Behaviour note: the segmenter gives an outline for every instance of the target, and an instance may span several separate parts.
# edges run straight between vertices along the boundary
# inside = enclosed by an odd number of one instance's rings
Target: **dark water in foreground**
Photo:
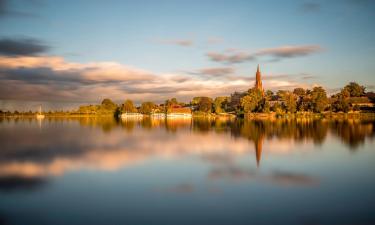
[[[86,119],[0,120],[0,224],[70,224],[130,224],[134,225],[145,224],[179,225],[203,224],[375,224],[375,138],[375,123],[370,121],[288,121],[265,122],[245,121],[170,120],[116,121],[109,119]]]

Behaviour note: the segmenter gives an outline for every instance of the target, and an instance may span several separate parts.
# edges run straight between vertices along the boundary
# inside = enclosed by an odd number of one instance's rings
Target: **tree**
[[[265,98],[269,101],[271,101],[273,98],[274,94],[271,90],[267,90],[265,93]]]
[[[127,113],[133,113],[137,112],[137,110],[132,101],[128,99],[127,99],[122,106],[122,112]]]
[[[178,106],[182,106],[185,104],[183,103],[178,103],[178,102],[176,98],[171,98],[173,99],[167,99],[165,102],[164,107],[164,111],[167,113],[169,113],[173,107]]]
[[[307,109],[305,102],[306,103],[308,99],[308,96],[306,94],[306,90],[302,88],[296,88],[293,90],[293,94],[297,97],[297,111],[306,111],[305,108]]]
[[[284,106],[287,112],[294,113],[296,112],[296,106],[297,106],[296,102],[296,98],[294,94],[292,92],[288,91],[284,91],[281,96],[284,103]]]
[[[229,97],[217,97],[216,99],[215,97],[214,103],[214,107],[215,113],[222,113],[226,111],[226,106],[229,100]]]
[[[152,102],[144,102],[141,104],[140,111],[143,114],[151,114],[153,111],[155,107],[155,104]]]
[[[358,84],[358,83],[355,82],[351,82],[345,86],[344,89],[345,90],[346,90],[350,93],[350,97],[360,97],[365,95],[365,87]]]
[[[117,106],[112,100],[108,99],[104,99],[101,104],[102,109],[110,111],[112,111],[116,110]]]
[[[332,106],[332,111],[337,112],[348,112],[350,109],[350,105],[347,99],[348,98],[343,95],[345,94],[339,93],[335,96],[336,100],[332,103],[331,108]]]
[[[200,98],[198,104],[198,110],[203,112],[210,113],[212,109],[212,99],[208,97],[198,97]]]
[[[293,94],[294,94],[299,97],[302,97],[306,95],[306,93],[305,89],[301,88],[296,88],[293,90]]]
[[[320,112],[324,111],[328,104],[328,100],[326,92],[322,87],[314,87],[311,93],[311,100],[314,113],[315,112]]]
[[[262,91],[257,89],[252,88],[254,89],[249,89],[248,94],[241,98],[241,106],[243,109],[245,113],[254,112],[261,112],[263,109],[264,100],[262,95]]]

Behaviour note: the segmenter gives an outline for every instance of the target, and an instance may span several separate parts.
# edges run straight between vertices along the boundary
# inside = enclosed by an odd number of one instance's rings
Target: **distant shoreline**
[[[220,114],[208,113],[193,113],[191,118],[205,118],[209,119],[222,118],[233,119],[238,118],[242,118],[246,120],[266,120],[289,119],[299,119],[303,118],[314,119],[375,119],[375,112],[350,112],[346,113],[342,112],[328,112],[318,113],[308,112],[288,113],[279,115],[275,112],[265,113],[248,113],[243,116],[239,116],[234,114],[224,113]],[[115,118],[115,116],[111,114],[87,114],[52,113],[48,114],[44,114],[46,119],[51,118]],[[6,115],[0,115],[0,118],[11,118],[15,119],[19,118],[23,118],[27,119],[34,118],[36,119],[36,114],[14,114]],[[142,114],[146,118],[152,118],[152,115]]]

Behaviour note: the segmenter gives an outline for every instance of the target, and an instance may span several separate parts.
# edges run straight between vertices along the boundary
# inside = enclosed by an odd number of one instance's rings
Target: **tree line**
[[[64,115],[77,115],[119,115],[123,113],[140,113],[144,114],[159,113],[169,113],[173,112],[173,108],[181,108],[188,107],[196,114],[227,114],[242,115],[250,113],[267,113],[274,112],[277,114],[304,112],[321,113],[326,111],[335,112],[345,112],[361,110],[360,103],[374,103],[375,95],[373,92],[366,92],[365,87],[355,82],[350,82],[337,93],[328,98],[326,90],[322,87],[315,87],[311,89],[297,88],[293,90],[279,90],[275,93],[270,90],[264,91],[252,88],[245,92],[236,92],[229,96],[225,96],[213,98],[203,96],[199,97],[195,97],[188,103],[178,102],[176,98],[168,99],[160,104],[149,101],[143,102],[137,107],[132,100],[128,99],[119,105],[109,99],[104,99],[100,105],[88,105],[80,106],[78,110],[66,111],[44,112],[45,114]],[[1,115],[31,115],[36,114],[30,111],[26,112],[12,112],[0,110]]]

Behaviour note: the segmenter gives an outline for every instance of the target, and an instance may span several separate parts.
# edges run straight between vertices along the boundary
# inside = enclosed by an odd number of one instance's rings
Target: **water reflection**
[[[223,150],[227,155],[240,154],[251,151],[255,151],[255,160],[258,168],[262,160],[263,144],[266,140],[277,140],[279,149],[283,145],[287,146],[292,143],[305,143],[311,141],[316,145],[322,144],[329,134],[340,139],[351,150],[358,149],[360,145],[364,143],[366,138],[373,139],[374,133],[374,121],[338,121],[316,120],[292,120],[258,121],[229,120],[187,119],[156,119],[146,118],[139,120],[123,120],[117,121],[111,118],[48,118],[44,123],[40,131],[29,125],[37,122],[31,119],[21,120],[2,119],[1,124],[0,141],[2,145],[2,150],[0,154],[0,176],[10,177],[35,177],[51,175],[55,176],[62,174],[66,171],[85,168],[109,170],[113,170],[142,161],[154,156],[164,156],[171,157],[197,153],[202,154],[215,153],[219,150]],[[86,129],[88,128],[99,128],[108,135],[103,136],[97,129]],[[278,149],[269,149],[273,151],[278,151]]]
[[[104,183],[108,182],[104,189],[109,198],[119,199],[122,194],[128,198],[136,196],[146,202],[159,196],[189,195],[192,199],[190,203],[175,203],[174,208],[163,207],[178,214],[177,209],[185,204],[194,205],[189,211],[197,213],[202,198],[209,202],[216,202],[233,207],[242,207],[259,213],[261,201],[272,200],[276,196],[287,196],[289,202],[302,193],[300,188],[308,191],[310,203],[322,198],[321,194],[335,192],[334,201],[345,205],[355,203],[358,210],[362,209],[350,219],[360,217],[371,202],[358,201],[348,198],[359,191],[371,200],[373,183],[368,168],[374,167],[370,158],[375,155],[367,152],[374,138],[374,121],[347,120],[343,121],[325,120],[296,120],[248,121],[233,119],[158,119],[145,118],[134,120],[116,120],[112,118],[46,118],[41,122],[34,119],[12,119],[0,118],[0,196],[5,193],[10,199],[14,193],[21,193],[36,197],[32,194],[42,190],[62,190],[55,182],[64,187],[73,186],[71,194],[75,192],[76,185],[64,183],[69,175],[84,172],[96,179],[104,172],[107,176]],[[96,189],[88,197],[94,205],[102,201],[96,197],[101,195],[96,188],[102,184],[94,182],[90,188]],[[208,207],[218,217],[226,215],[224,209]],[[154,204],[174,204],[174,200],[154,200]],[[5,205],[0,203],[0,215],[8,216]],[[137,207],[151,214],[148,203]],[[119,203],[119,208],[128,208],[127,199]],[[123,219],[119,223],[128,221],[119,213],[112,216]],[[353,155],[354,163],[348,163],[347,154]],[[284,214],[293,216],[299,207]],[[217,195],[216,199],[207,199],[210,194]],[[268,210],[283,210],[279,207],[272,207]],[[239,218],[247,218],[248,214],[241,214]],[[251,205],[256,198],[259,205]],[[368,155],[361,160],[362,152]],[[137,183],[138,187],[131,187],[132,183]],[[274,220],[263,224],[274,224]],[[313,192],[314,187],[321,191]],[[217,224],[212,221],[204,224]],[[70,183],[79,183],[78,179]],[[134,218],[130,214],[125,218]],[[61,209],[69,210],[70,206]],[[248,224],[246,219],[242,224]]]

